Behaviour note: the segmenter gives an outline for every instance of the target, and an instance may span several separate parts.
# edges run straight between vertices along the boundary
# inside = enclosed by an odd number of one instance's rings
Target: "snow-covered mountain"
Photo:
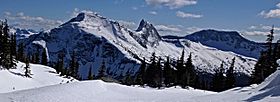
[[[263,44],[261,43],[257,43],[244,38],[238,32],[234,31],[225,31],[207,30],[201,30],[203,31],[196,32],[190,35],[185,36],[184,38],[193,41],[202,43],[204,45],[217,48],[218,49],[225,51],[231,51],[235,53],[250,57],[257,58],[259,57],[261,51],[265,50]]]
[[[63,52],[66,54],[66,58],[65,62],[68,63],[70,59],[70,55],[74,50],[76,53],[81,66],[80,73],[84,79],[85,78],[90,67],[88,66],[93,66],[93,72],[96,74],[99,67],[102,61],[105,61],[108,73],[115,77],[117,77],[127,72],[134,74],[138,69],[140,64],[139,60],[144,58],[149,59],[153,52],[155,52],[157,56],[161,57],[165,60],[165,56],[170,56],[172,61],[177,60],[181,55],[182,50],[185,50],[185,60],[191,52],[193,56],[193,62],[198,71],[205,71],[212,73],[215,68],[218,68],[223,61],[227,68],[231,62],[231,59],[235,57],[236,59],[235,69],[237,73],[241,73],[246,75],[250,74],[256,61],[254,58],[247,57],[230,51],[222,51],[216,48],[203,45],[199,42],[195,42],[185,39],[163,39],[159,34],[152,24],[144,20],[141,21],[137,30],[131,30],[121,25],[116,21],[108,19],[92,12],[82,12],[67,22],[54,29],[38,34],[32,35],[28,38],[18,42],[24,42],[27,48],[26,50],[31,54],[35,52],[38,47],[41,52],[44,47],[48,53],[50,62],[56,62],[58,53]]]
[[[1,77],[0,78],[0,82],[1,86],[0,89],[0,93],[14,92],[15,91],[24,90],[42,87],[59,84],[61,84],[73,82],[77,82],[77,80],[72,78],[65,78],[56,74],[56,72],[53,68],[46,66],[35,64],[30,64],[31,76],[31,78],[28,78],[24,76],[25,70],[24,71],[25,63],[19,62],[18,61],[16,69],[5,70],[1,69],[0,72]]]
[[[257,58],[259,57],[261,51],[265,50],[264,44],[263,43],[259,43],[252,41],[249,40],[241,36],[238,32],[234,31],[220,31],[209,29],[207,30],[202,30],[189,35],[183,36],[185,37],[169,36],[165,36],[162,38],[169,39],[187,39],[196,42],[198,42],[204,45],[216,48],[220,50],[227,51],[231,51],[238,54],[243,55],[248,57]]]
[[[17,38],[18,39],[22,39],[27,38],[31,35],[40,33],[36,31],[31,29],[25,29],[13,27],[12,28],[11,26],[10,31],[12,34],[16,34]]]

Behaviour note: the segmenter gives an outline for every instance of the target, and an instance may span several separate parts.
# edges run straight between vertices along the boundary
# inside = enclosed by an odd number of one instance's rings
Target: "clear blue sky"
[[[160,31],[164,35],[168,34],[184,35],[202,29],[212,28],[222,30],[234,30],[238,31],[251,40],[259,41],[264,40],[264,35],[269,32],[269,28],[273,23],[276,27],[276,33],[279,34],[280,28],[280,0],[78,0],[69,1],[71,0],[1,0],[0,7],[1,19],[7,18],[12,25],[24,28],[38,29],[42,28],[49,29],[58,25],[68,20],[73,16],[73,12],[78,12],[84,10],[89,10],[97,12],[101,15],[111,19],[120,20],[127,23],[131,23],[132,27],[131,28],[135,27],[141,19],[145,19],[154,24]],[[34,23],[36,24],[29,24]]]

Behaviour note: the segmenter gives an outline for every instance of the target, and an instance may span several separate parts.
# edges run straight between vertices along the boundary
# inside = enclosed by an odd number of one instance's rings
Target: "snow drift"
[[[280,98],[280,71],[278,67],[278,70],[271,75],[267,78],[266,77],[265,81],[258,85],[253,85],[246,87],[239,87],[228,90],[214,95],[209,95],[201,97],[196,97],[198,102],[198,100],[207,100],[215,102],[229,102],[246,101],[253,102],[251,101],[266,102],[279,102]],[[280,65],[280,60],[278,60],[278,65]]]
[[[239,87],[235,88],[219,93],[201,90],[190,88],[191,89],[171,88],[161,89],[161,90],[150,88],[144,88],[136,86],[134,87],[122,85],[115,83],[107,83],[99,80],[89,81],[85,81],[75,82],[67,84],[62,84],[43,87],[26,90],[0,94],[0,98],[1,102],[9,102],[13,101],[18,102],[77,102],[152,102],[210,102],[208,101],[217,102],[236,102],[245,101],[274,102],[278,102],[280,98],[279,90],[280,90],[279,83],[280,77],[280,70],[278,70],[274,73],[261,84],[259,85],[254,85],[247,87]]]
[[[148,88],[134,87],[121,85],[114,83],[106,83],[99,80],[93,81],[87,81],[70,83],[70,84],[57,85],[46,87],[16,92],[4,94],[0,94],[0,98],[1,102],[8,102],[12,101],[21,102],[175,102],[180,102],[193,101],[192,97],[205,95],[207,94],[211,94],[215,93],[201,90],[189,89],[189,90],[178,88],[170,88],[162,90],[152,89]]]
[[[34,64],[30,64],[31,73],[31,77],[33,78],[28,78],[24,76],[24,70],[25,64],[21,62],[18,62],[17,65],[16,69],[4,70],[5,69],[0,70],[0,85],[1,85],[0,89],[0,93],[4,93],[16,91],[29,89],[36,88],[53,85],[67,83],[74,82],[78,80],[71,78],[64,78],[58,75],[54,69],[46,66]]]

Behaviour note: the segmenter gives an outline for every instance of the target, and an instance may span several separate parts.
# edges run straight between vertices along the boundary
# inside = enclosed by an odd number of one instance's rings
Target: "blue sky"
[[[251,40],[260,41],[265,40],[265,36],[269,31],[271,25],[275,24],[276,35],[276,39],[280,38],[278,35],[280,32],[280,0],[84,0],[80,1],[76,0],[75,1],[63,0],[1,0],[0,7],[1,19],[7,18],[11,25],[23,28],[40,29],[50,29],[57,26],[66,21],[82,10],[89,10],[97,12],[101,15],[111,19],[118,20],[132,29],[135,29],[142,18],[154,24],[162,35],[185,35],[203,29],[211,28],[221,30],[235,30],[240,32],[244,36]]]

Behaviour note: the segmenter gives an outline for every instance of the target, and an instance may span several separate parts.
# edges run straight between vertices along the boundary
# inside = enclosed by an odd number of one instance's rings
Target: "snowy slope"
[[[215,94],[214,92],[210,92],[201,90],[189,89],[189,90],[177,88],[171,88],[160,90],[147,88],[135,87],[121,85],[114,83],[106,83],[102,81],[96,80],[94,81],[89,81],[77,82],[68,84],[58,85],[40,88],[4,94],[0,94],[0,98],[1,102],[8,102],[12,101],[19,102],[186,102],[193,101],[192,97],[206,95],[211,94]]]
[[[203,30],[194,33],[190,35],[185,36],[184,39],[189,39],[189,40],[202,43],[204,45],[217,48],[218,49],[225,51],[230,51],[249,57],[258,58],[258,55],[259,57],[261,51],[264,50],[264,47],[262,43],[257,43],[244,38],[238,32],[232,31],[225,31],[207,30]]]
[[[60,84],[65,83],[78,81],[75,79],[70,79],[64,78],[59,76],[54,69],[46,66],[34,64],[30,64],[31,72],[31,78],[24,77],[24,70],[25,64],[20,62],[17,63],[17,67],[16,69],[4,70],[5,69],[0,70],[0,75],[1,75],[0,79],[0,83],[1,87],[0,88],[0,93],[13,92],[13,91],[24,90],[29,89],[42,87],[52,85]]]
[[[258,85],[252,85],[248,87],[239,87],[228,90],[214,95],[209,95],[201,97],[196,97],[198,102],[198,100],[209,100],[215,102],[229,102],[246,101],[253,102],[251,101],[266,102],[279,102],[280,98],[280,68],[277,68],[279,69],[267,78],[266,77],[265,81]],[[278,64],[280,65],[280,60],[278,60]]]
[[[216,48],[220,50],[227,51],[231,51],[235,53],[240,54],[244,56],[255,58],[258,58],[261,51],[264,50],[265,50],[264,44],[262,43],[258,43],[247,39],[242,36],[238,32],[234,31],[220,31],[209,29],[207,30],[202,30],[189,35],[187,35],[183,37],[169,35],[165,36],[162,37],[165,39],[187,39],[192,41],[201,43],[204,45]]]
[[[158,90],[159,89],[148,88],[134,87],[122,85],[115,83],[107,83],[99,80],[75,82],[67,84],[63,84],[55,85],[32,89],[0,94],[0,98],[1,102],[239,102],[243,101],[274,102],[278,102],[280,98],[280,92],[279,94],[280,86],[280,70],[278,70],[267,78],[264,82],[259,85],[253,85],[246,87],[239,87],[235,88],[222,92],[218,93],[214,92],[200,90],[191,88],[188,89],[174,88],[175,87]]]
[[[222,92],[218,93],[214,92],[200,90],[191,88],[189,89],[173,88],[175,87],[158,90],[159,89],[126,86],[115,83],[107,83],[99,80],[74,82],[72,83],[49,86],[27,90],[19,91],[8,93],[0,94],[0,98],[1,102],[239,102],[246,101],[250,102],[254,101],[263,102],[278,102],[280,98],[280,92],[279,94],[280,86],[280,70],[278,70],[267,78],[264,82],[259,85],[253,85],[246,87],[239,87],[235,88]]]
[[[64,52],[66,55],[66,63],[69,63],[71,52],[76,51],[79,62],[81,66],[80,70],[80,74],[85,78],[90,67],[88,66],[93,66],[93,72],[96,74],[101,62],[104,60],[108,69],[108,73],[115,77],[119,76],[129,71],[132,75],[138,70],[140,62],[139,60],[144,58],[149,59],[153,52],[154,52],[165,60],[165,56],[170,56],[173,61],[177,60],[181,54],[183,49],[186,51],[185,60],[191,52],[193,55],[193,62],[199,71],[206,71],[210,73],[224,61],[226,67],[228,67],[232,58],[236,57],[236,63],[235,67],[237,73],[242,73],[246,75],[249,75],[256,61],[254,58],[245,57],[245,56],[228,51],[223,51],[212,47],[208,47],[202,44],[185,39],[162,39],[159,35],[154,26],[148,22],[144,20],[141,21],[137,30],[131,30],[121,25],[116,21],[111,20],[92,12],[82,12],[76,17],[56,28],[39,34],[33,35],[26,39],[19,41],[20,42],[24,42],[27,48],[29,54],[35,53],[37,48],[39,48],[41,52],[43,48],[47,49],[51,62],[57,62],[57,53]]]

